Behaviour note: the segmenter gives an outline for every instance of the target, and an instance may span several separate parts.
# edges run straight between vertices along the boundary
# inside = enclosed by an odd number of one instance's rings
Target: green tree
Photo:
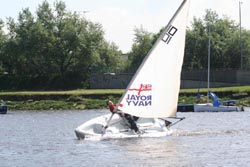
[[[243,54],[243,60],[244,64],[243,68],[246,70],[250,70],[250,30],[243,29],[242,36],[242,40],[243,50],[242,48]]]
[[[183,68],[186,69],[202,69],[206,63],[207,61],[207,56],[200,56],[202,55],[206,55],[207,53],[207,36],[206,29],[201,19],[194,18],[194,20],[192,24],[193,29],[188,29],[186,35],[186,41],[185,52]]]
[[[156,37],[153,34],[146,31],[141,27],[142,28],[136,29],[135,30],[135,34],[134,43],[133,43],[131,52],[128,54],[129,66],[128,64],[129,70],[126,70],[130,72],[135,72],[141,63],[143,59],[147,54],[152,47]]]
[[[240,65],[240,61],[239,56],[240,56],[239,43],[239,34],[238,25],[227,17],[219,18],[218,14],[211,10],[206,10],[206,13],[203,19],[194,18],[191,27],[187,32],[187,36],[186,49],[184,63],[184,69],[206,69],[207,67],[208,44],[209,34],[209,28],[210,30],[210,34],[211,46],[210,50],[211,54],[211,69],[239,69]]]
[[[96,62],[93,66],[92,69],[92,73],[98,72],[99,73],[107,73],[111,72],[118,73],[124,72],[123,71],[125,67],[125,60],[121,58],[122,54],[122,53],[115,44],[116,43],[109,43],[105,41],[104,40],[99,48],[98,47],[98,52],[96,56]]]
[[[100,24],[89,21],[75,12],[66,11],[66,6],[64,2],[60,1],[55,2],[53,7],[45,0],[38,8],[34,17],[28,8],[24,9],[19,13],[18,21],[16,24],[13,18],[9,18],[8,23],[9,37],[3,50],[6,60],[2,65],[12,74],[18,76],[16,80],[21,78],[25,78],[24,83],[18,85],[24,85],[30,82],[29,86],[35,85],[39,88],[60,88],[79,87],[81,83],[87,81],[90,73],[93,72],[102,72],[108,70],[112,71],[115,70],[117,71],[122,70],[124,64],[119,62],[121,62],[121,53],[114,44],[108,44],[104,38],[104,33]]]
[[[13,18],[7,18],[7,26],[8,32],[6,41],[3,43],[1,51],[1,59],[3,67],[7,73],[11,74],[9,75],[17,73],[17,70],[19,65],[18,46],[16,38],[16,31],[15,33],[16,27],[17,26],[15,23]]]
[[[3,30],[4,24],[4,23],[0,18],[0,75],[5,72],[5,70],[3,66],[3,62],[1,61],[2,59],[1,58],[3,55],[3,47],[5,40],[6,42],[6,37]]]

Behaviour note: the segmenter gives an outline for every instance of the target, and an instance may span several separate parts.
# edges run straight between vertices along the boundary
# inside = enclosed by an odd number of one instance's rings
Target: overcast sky
[[[142,26],[146,31],[157,33],[160,29],[160,28],[166,25],[171,17],[182,1],[183,0],[63,0],[66,4],[68,10],[80,12],[88,19],[95,22],[98,22],[102,25],[105,32],[105,38],[109,41],[115,42],[124,53],[130,51],[133,40],[134,29]],[[191,0],[189,16],[189,22],[192,21],[194,16],[201,18],[204,16],[206,9],[211,9],[217,12],[221,16],[226,15],[238,23],[239,21],[239,0]],[[2,1],[0,7],[0,18],[6,21],[6,17],[12,17],[16,19],[19,13],[22,9],[27,7],[34,13],[39,3],[40,5],[44,0],[8,0],[6,1]],[[250,10],[250,0],[241,0],[242,4],[241,3],[242,25],[245,28],[250,29],[250,18],[249,20],[250,13],[246,10]],[[52,6],[55,0],[47,0]]]

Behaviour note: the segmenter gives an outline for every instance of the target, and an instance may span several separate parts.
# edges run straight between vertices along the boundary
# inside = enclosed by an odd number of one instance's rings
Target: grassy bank
[[[2,103],[6,103],[10,110],[73,110],[92,109],[107,108],[105,103],[108,98],[116,102],[117,102],[121,96],[124,90],[122,89],[102,89],[100,90],[82,90],[60,91],[27,91],[5,92],[0,92],[0,99]],[[250,97],[249,99],[250,91],[250,86],[242,86],[240,87],[212,88],[212,91],[216,93],[220,98],[220,100],[236,99],[238,105],[246,106],[250,106]],[[206,102],[206,96],[207,89],[200,89],[201,96],[200,100],[196,100],[197,89],[181,89],[179,96],[179,103],[190,103],[190,104],[202,102]]]

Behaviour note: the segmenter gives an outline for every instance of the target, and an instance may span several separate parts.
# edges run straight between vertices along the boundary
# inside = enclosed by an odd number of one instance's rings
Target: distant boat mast
[[[208,76],[207,81],[208,81],[207,84],[208,91],[207,92],[207,103],[209,103],[209,98],[210,84],[210,49],[211,45],[210,32],[210,22],[208,25],[208,73],[207,78]]]

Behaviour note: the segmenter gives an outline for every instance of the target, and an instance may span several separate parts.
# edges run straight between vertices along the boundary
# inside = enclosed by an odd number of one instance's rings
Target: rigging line
[[[106,130],[108,127],[112,118],[115,113],[112,113],[110,117],[107,122],[106,126],[103,127],[102,134],[103,136],[105,134]]]
[[[176,124],[185,119],[185,117],[181,117],[183,118],[177,118],[175,119],[179,119],[179,120],[169,125],[169,127],[176,125]]]
[[[170,124],[171,125],[166,126],[168,127],[172,127],[171,126],[175,125],[181,121],[185,119],[185,117],[167,117],[173,119],[177,119],[179,120],[175,122]],[[162,118],[158,118],[165,121],[167,121],[169,120]]]

